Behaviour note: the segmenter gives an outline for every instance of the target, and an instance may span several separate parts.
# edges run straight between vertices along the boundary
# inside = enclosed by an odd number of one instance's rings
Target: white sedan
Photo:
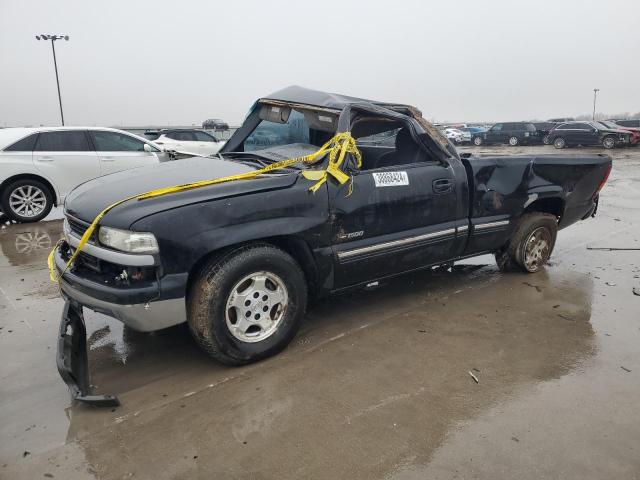
[[[455,128],[445,128],[444,131],[446,138],[455,143],[460,143],[463,141],[464,135],[462,131]]]
[[[152,143],[132,134],[115,129],[88,127],[41,127],[37,128],[12,128],[0,129],[0,210],[11,219],[20,222],[35,222],[45,217],[54,205],[62,204],[66,195],[79,184],[100,176],[137,167],[156,164],[170,157]]]
[[[212,155],[217,153],[225,143],[212,135],[204,131],[195,129],[167,129],[158,131],[148,131],[143,135],[165,150],[198,155]]]

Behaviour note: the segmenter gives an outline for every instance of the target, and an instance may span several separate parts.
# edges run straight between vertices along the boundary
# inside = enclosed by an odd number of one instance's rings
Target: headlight
[[[102,226],[99,231],[99,242],[104,245],[120,251],[135,253],[156,253],[159,251],[157,241],[155,237],[152,233],[128,231]]]

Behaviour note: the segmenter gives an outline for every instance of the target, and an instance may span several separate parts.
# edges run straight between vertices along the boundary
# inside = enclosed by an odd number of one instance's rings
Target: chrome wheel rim
[[[565,143],[564,139],[559,138],[555,140],[554,145],[558,148],[563,148],[565,144]]]
[[[474,140],[474,145],[478,146],[481,145],[482,141],[479,137],[476,137]]]
[[[234,285],[227,299],[225,311],[226,325],[232,335],[240,341],[251,343],[262,341],[273,335],[281,323],[286,313],[288,304],[288,292],[283,280],[272,272],[258,271],[244,277]]]
[[[13,190],[9,196],[9,205],[13,213],[14,213],[22,217],[32,218],[37,216],[45,210],[47,202],[44,192],[38,187],[31,185],[23,185]]]
[[[539,227],[530,234],[525,243],[524,261],[526,269],[532,272],[539,270],[546,262],[550,254],[551,242],[551,235],[548,229],[544,227]]]
[[[611,148],[614,146],[615,142],[614,140],[610,138],[606,138],[604,141],[604,144],[605,148]]]
[[[518,143],[518,139],[515,137],[511,137],[509,140],[509,144],[512,146],[516,146]]]

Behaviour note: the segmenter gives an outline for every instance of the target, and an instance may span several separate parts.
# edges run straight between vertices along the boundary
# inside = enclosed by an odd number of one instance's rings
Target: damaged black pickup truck
[[[76,400],[101,405],[118,404],[114,396],[91,395],[82,307],[112,316],[134,330],[148,332],[187,322],[199,346],[224,364],[238,365],[260,360],[283,349],[296,334],[310,296],[318,297],[394,275],[492,252],[502,270],[539,271],[552,253],[558,230],[595,214],[599,193],[611,169],[611,158],[605,155],[556,155],[473,157],[460,154],[414,107],[359,99],[291,86],[257,101],[246,119],[217,156],[185,159],[101,177],[79,186],[66,198],[63,241],[52,254],[65,302],[58,346],[58,368]],[[339,168],[350,179],[342,183],[331,176],[314,191],[305,171],[327,168],[327,157],[312,164],[299,163],[252,178],[205,186],[143,200],[126,201],[109,211],[70,267],[64,268],[90,223],[108,205],[129,196],[172,185],[251,172],[282,160],[313,153],[339,132],[347,132],[356,142],[363,163],[358,167],[357,154],[349,154]]]

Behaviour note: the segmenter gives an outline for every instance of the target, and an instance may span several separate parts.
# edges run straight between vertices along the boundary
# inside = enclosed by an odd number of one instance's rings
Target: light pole
[[[62,105],[61,98],[60,87],[58,74],[56,57],[55,48],[55,41],[64,39],[66,41],[70,40],[68,35],[56,35],[42,34],[35,37],[38,41],[43,40],[50,40],[51,42],[56,79],[58,96],[59,102],[62,125],[64,126],[64,118]]]
[[[594,95],[593,110],[592,120],[595,120],[596,106],[597,92],[601,89],[595,88],[592,90],[594,91]]]

